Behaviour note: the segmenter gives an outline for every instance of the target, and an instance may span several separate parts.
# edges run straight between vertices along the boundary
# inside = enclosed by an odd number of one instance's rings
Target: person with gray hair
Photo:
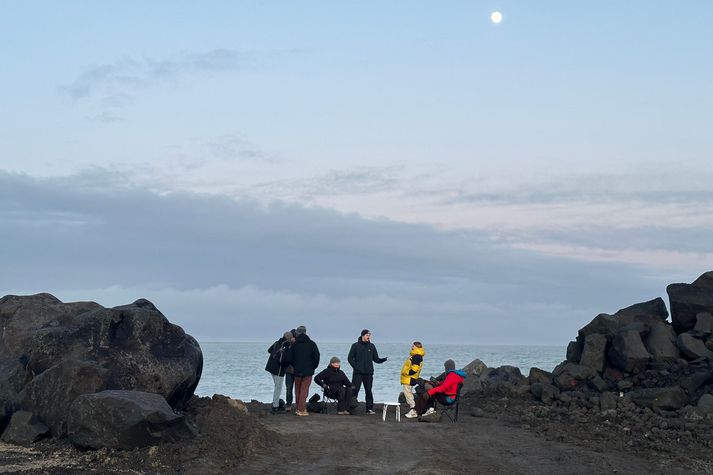
[[[289,349],[293,339],[292,334],[290,331],[284,333],[282,337],[272,344],[267,350],[269,354],[265,369],[272,375],[274,386],[272,405],[271,411],[275,415],[281,408],[279,403],[286,371],[286,368],[289,364]]]
[[[306,402],[309,389],[315,369],[318,367],[320,358],[319,350],[315,342],[308,337],[305,326],[299,326],[296,330],[296,336],[295,341],[290,350],[289,362],[293,367],[295,390],[295,396],[297,408],[295,412],[298,416],[308,416],[309,414],[306,408]]]

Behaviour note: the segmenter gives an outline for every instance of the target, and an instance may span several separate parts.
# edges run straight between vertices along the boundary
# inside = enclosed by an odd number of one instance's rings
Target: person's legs
[[[285,377],[286,393],[286,406],[290,406],[293,401],[293,395],[294,375],[291,373],[286,373]]]
[[[409,405],[410,409],[414,409],[415,405],[412,386],[405,384],[401,386],[403,387],[403,393],[407,403]]]
[[[284,376],[271,375],[273,376],[274,387],[272,405],[273,409],[277,409],[279,406],[279,402],[282,389],[283,382],[284,380]]]
[[[341,387],[338,392],[336,396],[337,402],[337,411],[342,412],[347,411],[350,391],[346,387]]]
[[[363,382],[365,390],[366,403],[366,407],[367,411],[373,410],[374,404],[372,389],[373,381],[373,375],[363,375]]]
[[[306,411],[306,401],[308,396],[309,390],[310,385],[312,381],[312,376],[305,376],[307,377],[300,378],[299,391],[297,395],[298,399],[298,407],[302,412]],[[301,408],[299,407],[301,403]]]
[[[353,394],[354,398],[358,400],[358,396],[362,383],[362,379],[363,375],[355,372],[356,373],[353,373],[352,383],[354,387]]]
[[[303,382],[305,378],[294,376],[295,392],[295,397],[297,409],[297,411],[303,412],[306,408],[306,392],[303,391]]]

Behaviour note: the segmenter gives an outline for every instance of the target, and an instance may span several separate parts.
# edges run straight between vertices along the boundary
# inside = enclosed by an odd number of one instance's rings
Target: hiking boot
[[[276,415],[278,412],[279,408],[275,407],[272,407],[270,411],[272,413],[270,414]]]
[[[340,411],[336,414],[341,415],[350,415],[350,412],[348,411]]]
[[[295,412],[297,416],[308,416],[309,414],[309,412],[307,411],[303,411],[297,410]]]
[[[284,408],[285,412],[291,412],[292,410],[292,405],[286,405]]]
[[[407,418],[414,418],[418,416],[417,411],[416,413],[415,409],[412,409],[406,413],[405,416]]]
[[[366,411],[366,414],[371,415],[376,414],[374,410],[370,409]]]
[[[435,412],[435,409],[433,407],[429,407],[427,411],[426,411],[424,415],[429,415]]]

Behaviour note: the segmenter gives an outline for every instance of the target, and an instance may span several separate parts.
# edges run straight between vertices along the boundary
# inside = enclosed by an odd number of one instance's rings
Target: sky
[[[202,341],[267,341],[302,323],[316,340],[351,341],[368,327],[377,341],[428,341],[444,343],[565,345],[592,317],[665,294],[668,282],[689,282],[713,267],[713,61],[713,3],[706,1],[482,1],[302,2],[1,2],[0,16],[0,294],[52,293],[64,301],[92,300],[111,307],[147,297],[169,318]],[[500,25],[489,20],[495,9],[504,15]]]

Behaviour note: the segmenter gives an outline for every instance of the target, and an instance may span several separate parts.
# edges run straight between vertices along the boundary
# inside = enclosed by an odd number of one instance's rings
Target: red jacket
[[[430,397],[438,393],[442,393],[454,400],[456,394],[458,385],[465,380],[465,373],[460,370],[457,370],[448,372],[442,384],[427,391]]]

